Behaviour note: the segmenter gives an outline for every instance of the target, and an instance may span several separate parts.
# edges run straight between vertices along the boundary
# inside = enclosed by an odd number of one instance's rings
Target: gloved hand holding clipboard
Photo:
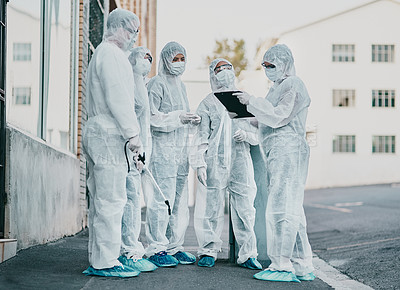
[[[254,115],[247,111],[247,106],[240,103],[237,97],[232,95],[233,93],[242,92],[240,91],[225,91],[223,92],[214,92],[214,94],[217,98],[225,107],[228,111],[228,112],[237,114],[238,115],[233,118],[247,118],[254,117]]]

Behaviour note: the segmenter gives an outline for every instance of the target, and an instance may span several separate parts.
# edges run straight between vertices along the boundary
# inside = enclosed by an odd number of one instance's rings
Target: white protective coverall
[[[158,74],[150,80],[147,87],[150,104],[151,115],[150,119],[153,148],[149,168],[163,193],[170,204],[173,215],[169,216],[164,199],[158,191],[150,191],[144,195],[147,207],[146,218],[146,234],[149,245],[145,252],[148,257],[163,251],[167,251],[171,255],[183,250],[184,237],[189,221],[188,196],[188,172],[189,168],[188,161],[188,127],[181,122],[180,115],[190,111],[185,87],[180,77],[183,71],[176,73],[173,68],[172,61],[177,54],[182,54],[187,59],[185,49],[179,44],[175,42],[168,42],[161,51]]]
[[[124,145],[127,140],[139,135],[139,126],[134,109],[134,84],[132,69],[125,53],[134,41],[139,24],[138,16],[129,11],[121,9],[115,9],[109,16],[107,23],[107,30],[104,35],[102,43],[98,46],[90,62],[87,75],[87,86],[86,107],[88,116],[83,135],[83,143],[88,165],[89,177],[87,181],[90,196],[89,219],[89,261],[91,266],[96,269],[110,268],[122,265],[117,259],[120,253],[121,239],[121,221],[127,198],[126,191],[127,165],[124,153]],[[128,149],[129,159],[132,160],[132,154]]]
[[[126,180],[127,202],[124,209],[124,213],[122,221],[122,237],[121,254],[129,257],[133,256],[138,259],[143,257],[145,251],[142,243],[138,240],[141,228],[141,193],[142,176],[135,167],[131,167],[131,170],[128,175]],[[150,109],[146,86],[145,85],[145,78],[151,70],[151,64],[149,59],[145,59],[146,54],[151,55],[150,50],[144,47],[135,47],[129,56],[129,60],[132,66],[134,81],[134,95],[135,111],[140,129],[140,139],[142,143],[146,158],[145,163],[147,167],[150,161],[151,151],[150,115]]]
[[[199,182],[197,188],[194,218],[194,226],[199,245],[198,256],[206,255],[213,257],[216,261],[218,251],[220,251],[222,244],[221,236],[224,222],[224,206],[225,196],[229,185],[231,209],[233,228],[240,248],[239,252],[238,263],[243,263],[250,257],[257,258],[256,238],[254,232],[254,225],[255,211],[253,204],[256,192],[253,168],[249,148],[250,135],[253,143],[257,143],[256,128],[251,126],[248,120],[242,119],[231,120],[226,109],[213,93],[218,92],[236,90],[234,82],[234,73],[232,68],[233,79],[223,85],[218,81],[214,71],[218,63],[222,61],[232,65],[227,59],[219,58],[212,61],[209,67],[210,81],[212,92],[200,103],[196,113],[201,116],[202,120],[193,141],[193,146],[190,157],[191,166],[195,169],[205,167],[207,173],[206,186]],[[240,129],[244,130],[248,138],[242,142],[233,141],[233,133]]]
[[[266,212],[267,232],[267,253],[272,262],[268,268],[272,270],[291,272],[300,277],[313,271],[311,249],[306,231],[306,220],[303,207],[304,189],[307,175],[309,158],[309,147],[306,141],[306,121],[310,99],[305,85],[295,74],[294,60],[291,51],[286,45],[279,44],[270,48],[264,55],[263,61],[275,65],[275,68],[265,68],[267,76],[274,82],[265,99],[251,96],[247,108],[259,120],[259,138],[267,173],[268,193],[269,193]]]

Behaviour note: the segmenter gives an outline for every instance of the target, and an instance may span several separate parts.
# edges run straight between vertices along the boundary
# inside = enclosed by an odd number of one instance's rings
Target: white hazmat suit
[[[134,42],[139,24],[139,18],[129,10],[117,9],[110,13],[107,23],[107,30],[104,35],[102,43],[97,47],[88,67],[86,106],[88,116],[83,135],[83,143],[88,164],[89,176],[87,183],[90,197],[89,218],[89,261],[91,266],[96,269],[104,269],[122,265],[117,259],[120,253],[121,241],[121,221],[127,198],[126,192],[127,166],[124,153],[124,145],[126,141],[136,139],[136,149],[140,149],[139,132],[139,126],[134,109],[134,81],[131,66],[126,56],[126,52]],[[132,153],[128,152],[131,161]],[[134,148],[129,144],[130,149]]]
[[[134,166],[128,174],[126,182],[127,202],[124,209],[124,213],[122,221],[122,237],[121,254],[128,258],[132,258],[130,265],[141,271],[150,271],[155,269],[154,264],[152,268],[151,263],[141,259],[145,253],[143,245],[139,240],[141,225],[141,193],[142,175]],[[150,71],[152,63],[148,60],[151,58],[150,50],[144,47],[135,47],[129,56],[129,60],[131,64],[134,78],[134,93],[135,111],[140,128],[140,132],[139,136],[143,146],[143,151],[146,155],[145,165],[148,165],[151,153],[150,113],[150,109],[147,92],[145,85],[145,78]],[[150,267],[145,267],[147,263]],[[150,58],[146,58],[148,55]]]
[[[198,183],[194,218],[194,225],[199,245],[198,255],[213,257],[215,261],[222,244],[221,236],[224,222],[224,201],[228,187],[231,195],[230,202],[233,228],[239,247],[239,256],[237,262],[241,265],[250,258],[257,258],[256,238],[254,232],[254,226],[255,210],[253,205],[256,191],[252,161],[251,160],[249,142],[257,144],[256,128],[251,126],[247,119],[237,119],[231,120],[225,108],[214,94],[215,92],[230,91],[236,90],[234,81],[235,77],[232,64],[225,59],[219,58],[212,61],[209,67],[210,81],[212,92],[200,104],[196,113],[201,116],[202,120],[197,133],[193,141],[193,147],[190,158],[191,166],[198,171],[200,183]],[[216,66],[222,62],[226,62],[220,68],[228,65],[231,69],[223,69],[215,74]],[[214,263],[202,265],[200,259],[199,266],[212,266]],[[202,171],[206,172],[203,178]]]
[[[268,268],[272,271],[283,271],[293,273],[301,280],[302,276],[309,274],[313,271],[311,249],[306,231],[306,220],[303,207],[304,189],[307,175],[309,158],[309,147],[306,141],[306,121],[310,99],[305,85],[295,74],[294,61],[291,51],[286,45],[279,44],[270,48],[265,54],[263,60],[264,64],[269,63],[265,68],[266,75],[274,82],[265,99],[249,96],[247,109],[259,120],[259,135],[261,147],[267,172],[268,198],[266,213],[267,231],[267,249],[268,255],[272,262]],[[239,96],[240,101],[247,102]]]
[[[186,89],[180,77],[185,68],[185,62],[172,62],[178,54],[182,54],[186,59],[186,51],[181,45],[175,42],[168,42],[161,52],[159,64],[158,75],[152,78],[147,86],[150,105],[151,116],[150,118],[153,147],[151,161],[149,168],[164,195],[169,202],[173,213],[169,216],[164,201],[164,197],[156,191],[145,195],[147,207],[146,218],[146,234],[149,245],[145,254],[150,257],[166,251],[171,256],[183,251],[184,236],[189,222],[188,195],[188,137],[188,125],[191,115],[189,111],[189,105],[186,93]]]

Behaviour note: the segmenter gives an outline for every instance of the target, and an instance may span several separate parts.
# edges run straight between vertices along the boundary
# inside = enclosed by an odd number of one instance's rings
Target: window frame
[[[371,44],[371,62],[374,63],[394,63],[395,61],[395,44]],[[391,48],[389,51],[389,47]]]
[[[32,56],[31,58],[32,52],[32,44],[29,42],[14,42],[13,45],[13,61],[16,62],[25,62],[23,61],[30,62],[32,58]],[[23,50],[21,46],[26,46],[30,48],[25,51]],[[29,50],[29,54],[23,54],[23,52],[28,52]]]
[[[332,89],[332,106],[335,108],[346,108],[355,107],[356,101],[356,90],[354,89]],[[348,105],[344,106],[345,105],[340,105],[344,99],[345,101],[347,97],[348,99]],[[350,93],[350,94],[347,93],[351,92]]]
[[[355,48],[355,44],[332,44],[332,57],[331,59],[333,63],[354,63],[355,61],[355,52],[356,54]]]
[[[356,153],[356,135],[334,135],[332,139],[332,153],[335,154],[339,153],[354,154]],[[340,150],[343,148],[347,149],[344,151]],[[346,150],[350,148],[350,149],[352,151]],[[347,141],[351,140],[351,142],[350,143]]]
[[[396,154],[396,136],[394,135],[373,135],[372,138],[372,146],[371,150],[372,154]],[[376,138],[377,140],[377,146],[375,143]]]
[[[13,87],[12,89],[13,105],[19,105],[24,106],[31,105],[31,101],[32,93],[31,87]],[[18,98],[18,97],[22,97],[24,96],[25,98],[25,102],[21,103],[17,102]],[[18,95],[18,92],[21,92],[25,90],[26,90],[30,93],[23,95]],[[29,102],[26,101],[29,100]]]
[[[371,107],[374,108],[396,108],[396,90],[394,89],[372,89],[371,94]]]

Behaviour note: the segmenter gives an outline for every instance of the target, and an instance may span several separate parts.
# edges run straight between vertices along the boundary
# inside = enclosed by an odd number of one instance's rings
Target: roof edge
[[[280,38],[284,35],[291,33],[295,31],[300,30],[313,25],[323,22],[336,17],[353,11],[372,4],[383,1],[387,1],[400,5],[400,3],[394,0],[374,0],[364,4],[354,7],[338,13],[332,15],[318,20],[312,22],[286,31],[280,34],[278,38]]]

